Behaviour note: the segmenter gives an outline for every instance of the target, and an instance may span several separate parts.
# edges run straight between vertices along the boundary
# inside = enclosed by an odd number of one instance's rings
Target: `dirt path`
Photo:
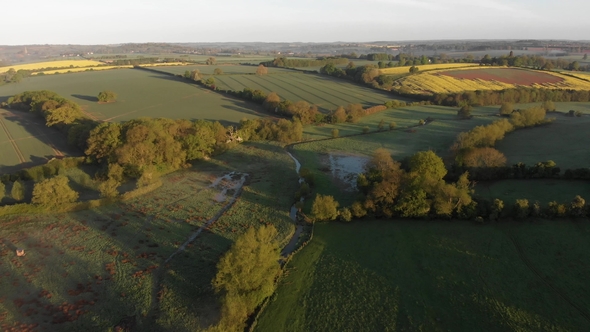
[[[151,296],[152,299],[150,307],[146,316],[147,318],[146,324],[149,325],[150,323],[154,325],[159,313],[159,304],[156,296],[161,289],[160,281],[166,270],[166,265],[178,254],[185,250],[187,246],[191,243],[207,228],[215,222],[228,210],[232,207],[241,193],[245,182],[248,176],[248,173],[240,173],[232,172],[218,178],[207,188],[212,188],[216,187],[224,180],[232,180],[232,176],[241,175],[240,179],[231,186],[222,188],[221,192],[224,197],[228,190],[233,190],[235,191],[228,203],[223,206],[213,217],[205,222],[199,229],[192,233],[182,245],[160,264],[153,277]]]

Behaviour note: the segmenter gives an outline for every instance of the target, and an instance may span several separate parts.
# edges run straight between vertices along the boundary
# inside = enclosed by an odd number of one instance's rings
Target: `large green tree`
[[[279,260],[280,251],[277,239],[278,234],[275,228],[271,226],[263,226],[257,229],[250,228],[243,234],[238,237],[230,249],[222,256],[217,265],[217,273],[212,282],[215,291],[223,295],[222,317],[219,325],[227,331],[242,330],[246,319],[264,299],[273,294],[275,287],[275,280],[280,272]]]
[[[333,196],[328,195],[324,195],[318,194],[314,200],[311,211],[314,219],[318,221],[328,221],[335,220],[338,216],[338,211],[339,203],[335,200]]]
[[[53,178],[47,179],[40,182],[35,185],[33,191],[32,203],[40,205],[48,208],[60,206],[67,203],[75,202],[78,198],[79,194],[68,186],[69,179],[64,176],[58,176]]]
[[[105,91],[101,91],[98,95],[98,98],[99,102],[112,102],[116,101],[117,95],[113,91],[107,90],[103,90]]]

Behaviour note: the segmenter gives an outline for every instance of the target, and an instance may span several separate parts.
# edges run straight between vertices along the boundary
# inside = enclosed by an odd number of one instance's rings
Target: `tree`
[[[223,294],[222,320],[220,324],[224,330],[242,330],[246,319],[262,301],[274,292],[275,280],[280,272],[280,266],[278,262],[280,257],[280,251],[277,239],[278,235],[276,229],[271,226],[263,226],[257,229],[250,228],[243,234],[239,236],[231,247],[221,258],[217,264],[217,273],[212,282],[215,292]]]
[[[390,130],[394,130],[396,127],[396,122],[392,122],[389,124],[389,128]]]
[[[5,196],[5,194],[6,188],[4,183],[0,181],[0,203]]]
[[[415,66],[411,66],[409,70],[409,73],[412,74],[418,73],[419,69],[419,68]]]
[[[11,190],[11,196],[14,200],[18,201],[22,201],[23,200],[25,195],[24,186],[22,182],[18,180],[13,183]]]
[[[409,164],[410,168],[410,172],[418,176],[423,177],[427,176],[432,178],[436,181],[441,180],[447,173],[443,160],[432,151],[422,151],[415,154],[410,158]]]
[[[502,214],[504,207],[504,203],[502,200],[498,199],[494,199],[494,201],[492,205],[491,212],[489,216],[490,220],[494,221],[499,219],[502,215]]]
[[[368,126],[364,126],[362,129],[362,133],[365,134],[369,133],[370,129]]]
[[[468,167],[487,168],[502,167],[506,166],[506,162],[507,160],[503,153],[499,151],[494,148],[488,147],[483,147],[481,148],[475,148],[467,150],[460,158],[462,166]]]
[[[332,133],[332,138],[338,138],[339,136],[339,130],[335,128],[336,129],[332,129],[331,135]]]
[[[547,100],[549,101],[544,101],[542,104],[542,108],[546,111],[548,112],[552,112],[556,110],[555,103],[554,105],[553,101]]]
[[[98,185],[98,189],[100,193],[100,196],[106,198],[110,198],[118,196],[119,193],[117,189],[120,185],[120,184],[121,183],[114,179],[109,178],[109,179],[103,182],[102,182]]]
[[[584,199],[581,196],[577,195],[572,201],[570,205],[570,214],[574,217],[583,217],[586,213],[586,203]]]
[[[378,130],[380,131],[384,130],[385,126],[385,122],[384,119],[381,119],[378,125]]]
[[[333,122],[336,123],[341,123],[346,121],[347,117],[346,111],[344,107],[340,106],[334,111],[334,112],[332,115]]]
[[[121,130],[122,128],[120,124],[115,122],[103,122],[91,131],[87,143],[87,148],[85,152],[86,155],[91,156],[99,160],[109,157],[122,143],[121,136]]]
[[[260,64],[257,69],[256,71],[256,75],[264,75],[268,74],[268,70],[264,65]]]
[[[281,102],[281,98],[276,92],[272,92],[267,95],[265,101],[264,99],[263,105],[267,110],[272,111],[276,111],[278,106]]]
[[[472,107],[468,105],[463,105],[458,112],[458,116],[462,119],[467,119],[471,118]]]
[[[53,178],[47,179],[40,182],[35,185],[33,190],[32,203],[43,206],[47,208],[58,207],[64,204],[75,202],[78,198],[78,193],[68,186],[69,179],[64,176],[58,176]]]
[[[79,114],[76,109],[68,105],[64,105],[64,106],[46,111],[44,115],[45,115],[46,125],[50,127],[57,124],[70,124],[74,122],[78,119]]]
[[[206,60],[206,64],[209,65],[215,65],[216,63],[216,58],[214,57],[210,57]]]
[[[529,203],[527,199],[517,199],[514,207],[515,211],[515,216],[519,219],[524,219],[529,216],[530,212],[529,207]]]
[[[196,69],[192,71],[191,70],[189,78],[190,77],[193,81],[198,81],[202,79],[202,75],[198,69]]]
[[[223,73],[222,69],[220,68],[216,68],[214,71],[214,75],[222,75]]]
[[[106,103],[107,102],[112,102],[116,101],[116,95],[113,91],[107,90],[103,91],[101,91],[98,95],[98,101]]]
[[[502,103],[501,108],[500,106],[499,113],[502,115],[510,115],[514,110],[513,104],[511,103]]]
[[[339,202],[335,201],[333,196],[328,195],[324,195],[318,194],[314,200],[311,211],[313,218],[317,221],[328,221],[335,220],[338,216],[338,212]]]

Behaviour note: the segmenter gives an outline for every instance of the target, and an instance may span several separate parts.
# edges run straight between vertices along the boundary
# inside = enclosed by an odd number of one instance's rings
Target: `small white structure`
[[[25,256],[25,252],[24,249],[20,248],[17,248],[16,251],[16,255],[20,257],[23,256]]]

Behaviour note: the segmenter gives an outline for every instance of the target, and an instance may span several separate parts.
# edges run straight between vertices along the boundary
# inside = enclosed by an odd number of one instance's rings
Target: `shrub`
[[[524,219],[528,217],[530,213],[529,208],[529,203],[527,199],[517,199],[514,207],[515,209],[515,216],[519,219]]]
[[[385,121],[382,119],[381,119],[378,125],[378,130],[381,131],[384,129],[385,125]]]
[[[117,97],[115,93],[111,91],[107,90],[103,91],[98,94],[98,101],[101,102],[111,102],[116,101],[116,97]]]
[[[17,180],[13,184],[11,190],[11,197],[16,201],[21,201],[23,200],[25,195],[24,186],[22,182]]]
[[[371,129],[367,126],[365,126],[364,128],[363,126],[362,133],[364,134],[368,133],[370,130]]]
[[[339,219],[346,222],[350,222],[352,219],[352,214],[349,208],[343,208],[339,210]]]
[[[395,122],[391,122],[389,125],[389,129],[392,130],[394,130],[396,128],[396,124]]]
[[[509,115],[514,111],[513,104],[511,103],[503,103],[500,108],[499,110],[499,114],[504,115]]]
[[[471,118],[471,114],[472,110],[471,106],[467,105],[465,105],[460,108],[457,114],[458,114],[459,118],[463,119],[467,119]]]
[[[337,129],[332,129],[331,136],[332,134],[332,138],[338,138],[339,136],[339,130]]]

